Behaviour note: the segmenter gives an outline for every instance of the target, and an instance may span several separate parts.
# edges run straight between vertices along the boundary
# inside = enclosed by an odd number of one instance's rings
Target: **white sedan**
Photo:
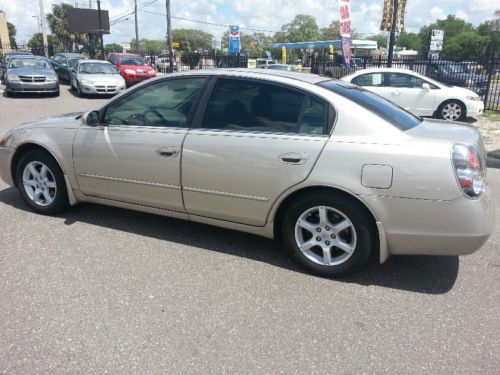
[[[482,114],[484,105],[480,97],[472,91],[461,87],[449,86],[407,69],[381,68],[359,70],[353,74],[342,77],[341,80],[358,85],[392,101],[398,105],[418,116],[431,116],[452,121],[462,120],[468,117],[475,117]]]

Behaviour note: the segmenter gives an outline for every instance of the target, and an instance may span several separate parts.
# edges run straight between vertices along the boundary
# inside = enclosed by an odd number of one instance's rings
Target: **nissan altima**
[[[417,117],[377,95],[357,86],[315,75],[259,69],[221,70],[173,74],[146,81],[112,99],[103,107],[84,114],[69,114],[25,124],[10,131],[0,139],[0,176],[8,184],[15,186],[28,206],[40,214],[56,214],[80,202],[92,202],[158,214],[252,233],[281,241],[292,257],[311,272],[323,276],[340,276],[362,267],[373,256],[383,262],[392,254],[461,255],[471,253],[480,248],[490,235],[494,221],[489,189],[486,179],[485,152],[480,134],[472,126]]]

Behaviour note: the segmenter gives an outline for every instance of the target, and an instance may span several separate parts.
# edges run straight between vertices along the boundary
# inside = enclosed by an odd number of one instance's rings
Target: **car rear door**
[[[191,122],[192,112],[196,101],[203,89],[206,78],[202,76],[178,78],[156,81],[141,87],[114,101],[106,107],[101,117],[101,125],[97,126],[82,125],[76,135],[73,146],[74,168],[80,191],[86,195],[170,210],[180,212],[184,211],[181,192],[180,173],[181,147]]]
[[[388,86],[385,79],[385,74],[382,72],[371,72],[373,73],[368,73],[357,76],[352,79],[351,83],[355,84],[375,93],[387,99],[390,97]]]
[[[188,214],[197,215],[256,226],[264,226],[272,205],[283,192],[307,178],[328,139],[328,124],[333,121],[333,112],[327,102],[320,98],[299,90],[259,80],[227,77],[217,79],[210,94],[206,98],[196,122],[197,127],[190,130],[185,139],[182,156],[182,179],[184,203]]]

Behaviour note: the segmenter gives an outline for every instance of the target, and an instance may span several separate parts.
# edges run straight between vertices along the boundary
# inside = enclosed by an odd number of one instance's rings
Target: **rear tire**
[[[32,150],[22,155],[16,166],[16,184],[23,199],[33,211],[46,215],[51,215],[59,213],[65,210],[69,207],[69,201],[67,193],[67,188],[63,173],[57,163],[50,154],[42,150]]]
[[[366,265],[371,255],[377,248],[377,238],[374,226],[370,218],[360,203],[331,192],[318,192],[305,195],[293,202],[285,213],[282,224],[281,233],[283,241],[293,258],[302,266],[312,273],[323,277],[339,277],[347,275]]]

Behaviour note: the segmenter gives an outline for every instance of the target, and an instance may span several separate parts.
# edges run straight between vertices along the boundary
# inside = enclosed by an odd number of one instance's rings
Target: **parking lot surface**
[[[328,280],[308,275],[290,261],[280,246],[266,239],[203,225],[92,204],[82,204],[57,217],[45,217],[32,213],[22,201],[16,190],[0,182],[0,364],[0,372],[9,374],[40,373],[381,373],[499,374],[500,362],[500,226],[497,221],[493,235],[481,250],[467,257],[393,257],[384,265],[373,264],[367,269],[343,280]],[[75,98],[65,86],[61,86],[60,98],[0,98],[0,133],[21,123],[54,114],[97,109],[106,100]],[[500,217],[500,169],[488,169],[488,177],[495,199],[494,209]]]

